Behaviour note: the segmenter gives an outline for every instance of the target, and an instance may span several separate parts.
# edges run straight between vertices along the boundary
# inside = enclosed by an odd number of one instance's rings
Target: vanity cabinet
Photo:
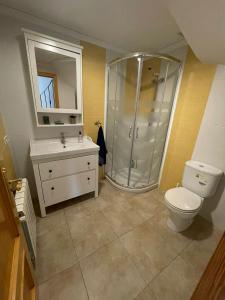
[[[78,144],[74,143],[74,150],[70,151],[61,147],[62,151],[53,152],[45,150],[44,152],[39,149],[48,149],[51,147],[46,147],[46,143],[36,142],[34,141],[31,145],[31,156],[39,200],[42,218],[46,215],[46,207],[50,206],[63,201],[91,192],[95,192],[95,197],[98,197],[98,153],[99,147],[91,141],[85,141],[82,148],[76,149],[77,145]],[[58,144],[55,148],[60,147]]]
[[[45,205],[47,206],[64,201],[65,200],[79,196],[83,194],[91,192],[95,190],[95,169],[90,171],[82,172],[83,173],[74,174],[42,182],[42,188],[44,197]]]

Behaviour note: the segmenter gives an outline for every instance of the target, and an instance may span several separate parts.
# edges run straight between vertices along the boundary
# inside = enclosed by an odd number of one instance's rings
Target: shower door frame
[[[130,156],[130,162],[128,174],[128,186],[121,185],[114,180],[106,174],[107,180],[114,186],[119,189],[136,193],[143,192],[157,188],[161,177],[162,168],[164,163],[166,148],[167,150],[167,145],[170,134],[170,128],[173,121],[173,116],[176,106],[176,99],[179,88],[179,85],[182,74],[181,69],[182,71],[183,65],[180,60],[168,55],[152,54],[147,53],[143,52],[135,52],[137,53],[132,53],[122,57],[114,60],[107,64],[106,71],[106,81],[105,100],[105,131],[104,129],[106,140],[107,138],[107,114],[108,102],[109,80],[109,74],[110,66],[118,63],[124,60],[127,60],[131,58],[137,58],[138,62],[138,68],[137,81],[135,103],[134,118],[133,123],[132,138]],[[162,60],[165,60],[169,62],[175,62],[179,63],[176,84],[174,88],[173,95],[173,101],[170,113],[169,122],[167,128],[167,133],[165,139],[164,147],[158,179],[158,182],[154,184],[141,187],[129,187],[131,172],[131,162],[132,158],[135,139],[135,132],[137,119],[137,115],[140,102],[140,88],[141,82],[144,57],[154,58],[158,58]]]
[[[143,61],[143,57],[137,57],[138,65],[137,84],[136,89],[135,104],[134,117],[133,122],[132,139],[130,153],[128,176],[127,187],[128,188],[132,189],[130,186],[131,168],[131,163],[133,155],[134,144],[135,140],[136,125],[137,119],[137,112],[139,107],[140,99],[140,90],[142,73]]]

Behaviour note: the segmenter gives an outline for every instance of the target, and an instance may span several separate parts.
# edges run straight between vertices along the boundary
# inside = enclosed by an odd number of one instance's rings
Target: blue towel
[[[104,135],[102,127],[100,126],[98,131],[97,144],[100,148],[99,153],[99,166],[105,165],[106,164],[106,160],[107,150],[105,143]]]

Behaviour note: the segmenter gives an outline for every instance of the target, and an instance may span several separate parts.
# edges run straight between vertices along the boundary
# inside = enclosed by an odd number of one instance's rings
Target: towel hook
[[[100,121],[98,120],[93,124],[99,127],[102,125]]]

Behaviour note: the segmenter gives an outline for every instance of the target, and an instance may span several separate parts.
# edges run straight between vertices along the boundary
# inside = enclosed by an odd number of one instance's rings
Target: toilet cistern
[[[168,227],[173,230],[179,232],[183,231],[189,227],[192,223],[194,218],[200,210],[204,202],[204,199],[211,197],[215,194],[220,180],[223,174],[221,170],[207,164],[201,162],[195,161],[190,160],[185,163],[185,166],[182,181],[182,187],[178,187],[168,190],[165,194],[165,202],[167,207],[169,211],[169,217],[167,223]]]

